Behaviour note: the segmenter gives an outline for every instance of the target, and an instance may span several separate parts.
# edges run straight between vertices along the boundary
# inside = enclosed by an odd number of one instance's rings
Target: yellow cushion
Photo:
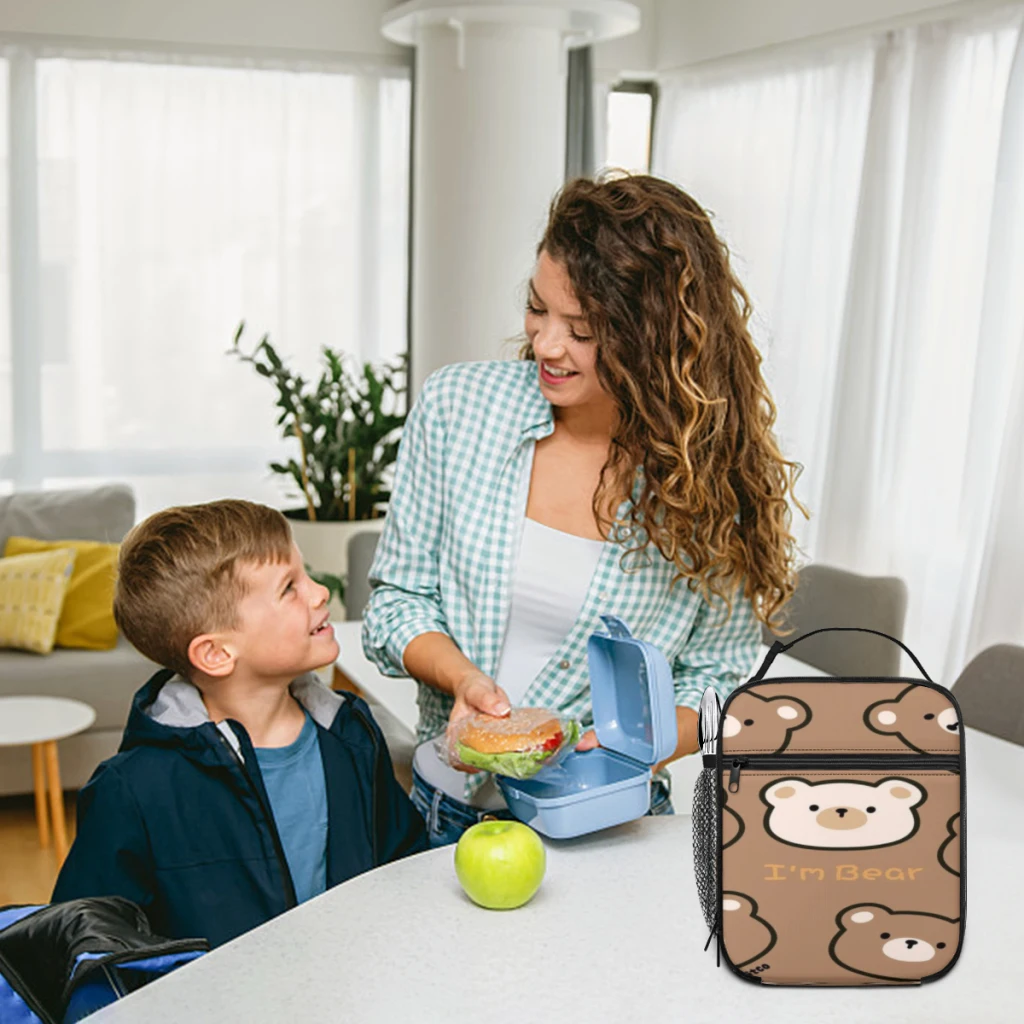
[[[12,647],[45,654],[52,650],[65,593],[75,561],[75,552],[65,547],[51,551],[0,559],[0,647]]]
[[[74,571],[67,588],[57,630],[55,646],[102,650],[111,649],[116,646],[118,633],[113,614],[114,585],[119,545],[88,541],[65,540],[50,542],[15,536],[8,539],[5,548],[5,556],[12,556],[70,548],[75,554]]]

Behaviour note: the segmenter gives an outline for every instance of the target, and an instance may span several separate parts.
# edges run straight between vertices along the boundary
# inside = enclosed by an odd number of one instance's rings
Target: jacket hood
[[[242,726],[230,719],[216,724],[211,720],[198,688],[192,683],[169,670],[160,670],[135,694],[120,750],[125,751],[142,746],[175,747],[194,760],[206,763],[223,763],[222,735],[240,758],[243,754],[238,733]],[[305,673],[290,684],[290,693],[320,726],[329,730],[345,701],[343,697],[328,688],[312,673]]]

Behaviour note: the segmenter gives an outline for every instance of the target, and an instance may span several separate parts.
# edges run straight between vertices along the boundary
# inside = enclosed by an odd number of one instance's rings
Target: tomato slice
[[[544,751],[552,751],[557,749],[561,744],[564,738],[562,732],[559,731],[543,744],[541,749]]]

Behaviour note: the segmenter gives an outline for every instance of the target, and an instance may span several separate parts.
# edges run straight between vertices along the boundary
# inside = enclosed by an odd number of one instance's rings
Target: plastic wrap
[[[543,768],[556,763],[578,742],[581,732],[580,723],[573,718],[544,709],[517,707],[508,716],[498,717],[480,714],[461,720],[453,725],[435,741],[438,756],[449,765],[466,767],[518,779],[529,779]]]

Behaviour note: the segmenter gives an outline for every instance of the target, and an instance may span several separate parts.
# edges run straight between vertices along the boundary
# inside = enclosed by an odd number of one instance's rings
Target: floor
[[[0,905],[48,903],[57,874],[57,866],[53,845],[46,849],[40,847],[36,824],[34,798],[30,795],[0,797]],[[65,793],[65,801],[69,843],[74,835],[75,793]]]
[[[0,907],[11,904],[48,903],[57,874],[56,860],[52,845],[49,849],[40,849],[35,819],[34,801],[31,795],[0,798]],[[383,731],[392,755],[396,778],[407,791],[411,785],[411,762],[413,746],[407,732],[389,713],[374,702],[369,701],[373,713]],[[75,791],[65,794],[69,844],[74,836]],[[336,688],[350,688],[347,679],[335,678]]]

